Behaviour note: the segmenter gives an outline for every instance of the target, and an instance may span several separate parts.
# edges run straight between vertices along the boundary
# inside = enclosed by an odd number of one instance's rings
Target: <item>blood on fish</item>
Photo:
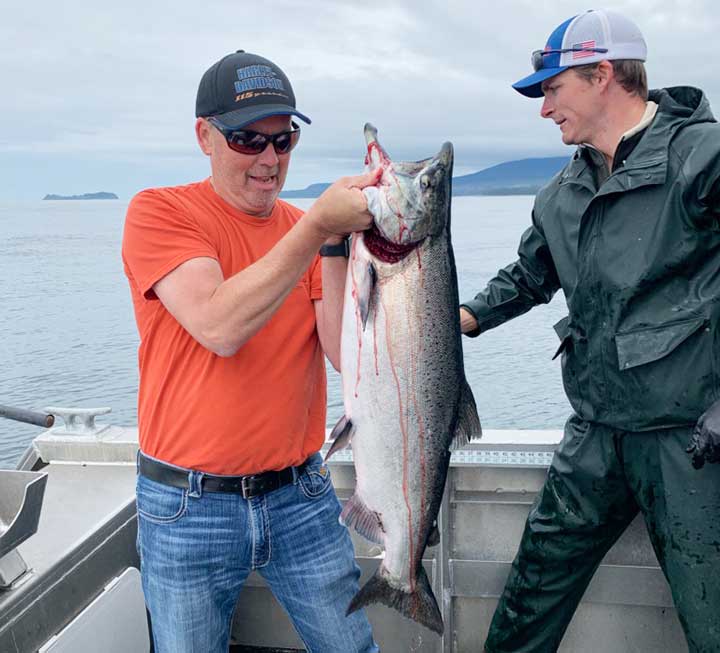
[[[398,239],[401,243],[402,242],[403,236],[404,233],[409,231],[406,225],[402,220],[398,228]]]
[[[378,154],[380,161],[381,167],[386,167],[390,162],[389,158],[381,146],[375,141],[371,141],[368,145],[366,158],[371,160],[372,156],[372,151],[375,150]]]
[[[380,232],[375,224],[368,231],[364,232],[364,237],[365,245],[368,250],[373,256],[382,261],[388,263],[395,263],[403,259],[414,249],[420,245],[422,241],[411,243],[406,245],[393,242],[386,239]]]

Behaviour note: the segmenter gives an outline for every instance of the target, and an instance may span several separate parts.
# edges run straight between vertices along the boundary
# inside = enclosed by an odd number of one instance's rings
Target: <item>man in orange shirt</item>
[[[304,213],[278,199],[300,131],[290,116],[311,123],[297,108],[289,79],[272,61],[240,50],[219,60],[204,75],[198,88],[195,131],[200,148],[210,159],[212,177],[204,181],[179,187],[151,189],[137,194],[128,208],[123,241],[123,262],[130,285],[140,338],[138,537],[143,583],[157,653],[227,652],[232,614],[243,583],[253,568],[262,574],[289,615],[309,652],[325,653],[378,651],[364,613],[344,614],[358,587],[359,572],[347,530],[338,521],[340,506],[318,451],[324,441],[326,400],[324,354],[338,368],[342,301],[347,255],[346,234],[367,228],[372,222],[361,189],[378,181],[370,174],[338,180]]]

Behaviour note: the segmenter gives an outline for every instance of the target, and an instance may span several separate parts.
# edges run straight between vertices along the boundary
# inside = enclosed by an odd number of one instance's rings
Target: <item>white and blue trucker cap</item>
[[[604,60],[646,60],[647,48],[645,41],[637,25],[629,19],[616,12],[604,10],[589,10],[565,21],[554,30],[548,39],[541,56],[542,67],[530,75],[513,84],[513,88],[527,97],[543,97],[541,86],[543,81],[564,71],[569,67],[594,63]]]

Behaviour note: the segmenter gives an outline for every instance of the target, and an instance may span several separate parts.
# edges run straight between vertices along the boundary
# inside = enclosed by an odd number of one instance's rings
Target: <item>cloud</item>
[[[205,5],[183,0],[167,3],[131,0],[121,3],[94,3],[84,0],[16,5],[5,8],[0,33],[4,47],[2,82],[4,122],[0,125],[0,152],[12,170],[0,189],[0,198],[33,197],[49,192],[84,192],[83,182],[89,176],[108,189],[130,194],[143,187],[176,179],[189,181],[207,172],[207,164],[194,142],[194,97],[200,76],[209,65],[226,53],[240,48],[265,55],[282,66],[294,84],[300,108],[314,118],[294,155],[287,187],[297,187],[361,170],[363,153],[362,124],[374,122],[386,147],[395,158],[422,158],[436,151],[446,139],[455,143],[457,170],[468,172],[514,157],[565,153],[555,126],[538,118],[539,102],[519,97],[509,85],[529,72],[529,52],[542,46],[550,31],[564,19],[585,9],[584,4],[563,0],[541,10],[537,2],[405,1],[267,0],[259,4],[221,0]],[[628,0],[605,5],[631,15],[644,31],[650,54],[647,66],[652,86],[687,84],[703,87],[713,105],[720,99],[720,82],[713,73],[713,27],[720,16],[717,4],[695,0],[672,2]]]

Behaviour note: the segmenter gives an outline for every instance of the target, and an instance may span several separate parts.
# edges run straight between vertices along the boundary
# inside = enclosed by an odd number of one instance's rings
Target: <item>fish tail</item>
[[[376,602],[382,603],[397,610],[405,616],[418,622],[442,636],[444,629],[444,622],[424,568],[420,565],[416,580],[416,586],[413,592],[408,592],[394,587],[383,577],[381,565],[374,575],[358,592],[353,598],[348,607],[347,614]]]

